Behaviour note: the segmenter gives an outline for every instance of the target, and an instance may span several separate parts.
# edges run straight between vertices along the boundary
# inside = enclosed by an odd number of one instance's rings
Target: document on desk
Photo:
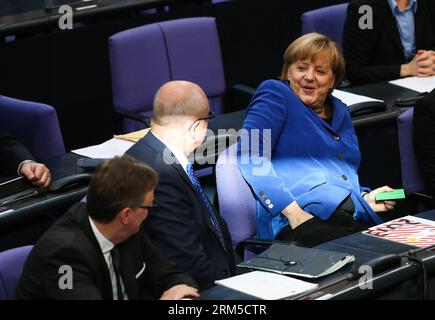
[[[332,93],[333,96],[339,99],[344,103],[349,106],[354,104],[366,102],[382,102],[384,101],[365,96],[347,92],[335,89]]]
[[[430,76],[432,77],[408,77],[395,80],[388,82],[390,83],[399,86],[422,93],[425,92],[431,92],[435,87],[435,76]]]
[[[275,300],[288,298],[309,291],[318,287],[317,283],[311,283],[286,276],[268,272],[260,271],[254,271],[240,275],[239,275],[225,279],[215,281],[216,284],[265,300]]]
[[[77,154],[91,158],[112,158],[115,156],[120,156],[124,154],[134,143],[130,141],[125,140],[116,138],[113,138],[101,144],[83,148],[74,150],[71,151]]]
[[[354,256],[346,253],[324,250],[313,248],[300,247],[289,243],[283,243],[275,242],[267,249],[258,255],[247,261],[241,262],[237,266],[246,268],[263,270],[276,273],[311,278],[318,278],[332,273],[336,271],[355,260]]]
[[[430,220],[408,215],[404,217],[393,220],[387,222],[370,228],[362,232],[364,234],[377,237],[384,239],[422,248],[433,245],[435,244],[435,221]]]

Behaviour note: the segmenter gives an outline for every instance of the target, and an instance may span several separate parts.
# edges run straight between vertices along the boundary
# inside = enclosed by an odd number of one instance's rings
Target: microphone
[[[7,200],[1,202],[0,205],[8,205],[12,203],[26,199],[33,198],[41,197],[46,195],[48,194],[48,190],[45,188],[40,187],[42,188],[37,188],[37,189],[27,193],[23,195],[19,195]]]

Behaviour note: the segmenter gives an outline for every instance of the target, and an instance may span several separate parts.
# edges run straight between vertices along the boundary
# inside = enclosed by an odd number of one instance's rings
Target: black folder
[[[310,278],[318,278],[332,273],[341,268],[345,265],[354,261],[355,256],[345,253],[302,247],[287,243],[274,243],[266,250],[257,256],[247,261],[241,263],[236,266],[275,272],[281,274],[292,275]]]

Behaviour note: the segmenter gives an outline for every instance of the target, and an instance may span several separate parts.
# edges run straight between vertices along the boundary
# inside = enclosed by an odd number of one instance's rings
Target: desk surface
[[[415,248],[411,246],[383,239],[365,235],[360,232],[355,234],[330,241],[315,247],[319,249],[342,252],[351,254],[355,256],[355,262],[346,266],[330,275],[320,278],[318,282],[320,286],[330,282],[344,275],[354,271],[356,267],[378,257],[388,254],[399,254]],[[221,286],[216,286],[202,294],[202,299],[252,299],[252,297]],[[353,298],[363,297],[370,294],[370,291],[354,290],[355,283],[348,283],[343,287],[350,290],[347,291],[340,287],[337,292],[331,292],[337,294],[334,298],[338,299],[345,298]],[[419,269],[410,266],[405,266],[404,270],[400,270],[405,273],[406,277],[418,276]],[[435,220],[435,210],[431,210],[417,215],[425,219]],[[435,259],[431,259],[431,270],[435,270]],[[411,295],[405,298],[413,298]],[[409,293],[403,292],[404,296]],[[394,285],[390,283],[385,285]]]
[[[46,13],[45,6],[58,6],[62,4],[70,4],[83,2],[83,8],[91,3],[78,0],[9,0],[1,3],[0,8],[2,13],[0,16],[0,35],[6,35],[29,31],[34,32],[39,28],[43,28],[51,26],[57,25],[57,18],[60,17],[57,10],[50,14]],[[96,0],[92,3],[98,2],[97,7],[78,11],[74,11],[74,22],[87,18],[96,17],[107,14],[129,12],[137,10],[142,10],[150,8],[155,8],[172,2],[175,0]]]
[[[45,196],[37,198],[32,198],[16,202],[7,207],[12,210],[0,212],[0,232],[20,223],[33,219],[37,219],[44,215],[58,215],[68,208],[76,202],[81,200],[87,193],[87,186],[85,186],[62,193],[56,194],[48,194]],[[82,173],[76,164],[79,156],[72,153],[70,153],[52,159],[46,162],[51,171],[53,180],[78,173]]]

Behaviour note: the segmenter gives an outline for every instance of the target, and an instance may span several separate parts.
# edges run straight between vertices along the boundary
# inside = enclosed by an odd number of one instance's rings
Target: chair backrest
[[[216,165],[216,176],[217,192],[219,204],[219,209],[221,214],[226,221],[232,238],[233,246],[235,246],[241,241],[253,237],[257,234],[256,207],[256,202],[251,190],[241,174],[237,164],[237,142],[229,147],[219,155]]]
[[[23,267],[28,255],[30,252],[33,246],[29,245],[12,249],[6,251],[0,252],[0,300],[8,300],[13,299],[18,281],[22,272]]]
[[[54,108],[45,104],[16,99],[4,96],[0,96],[0,130],[8,133],[23,143],[32,153],[38,160],[42,161],[52,157],[61,155],[65,153],[65,149],[59,125],[57,114]]]
[[[123,31],[114,35],[109,38],[109,48],[112,80],[113,102],[115,110],[123,110],[146,116],[151,116],[154,95],[160,86],[166,82],[173,80],[187,80],[196,83],[203,88],[209,99],[211,109],[217,114],[223,111],[222,102],[225,91],[225,83],[220,44],[216,27],[215,18],[205,17],[173,20],[155,23]],[[132,120],[124,119],[123,130],[127,132],[142,129],[144,124]]]
[[[413,114],[414,108],[410,108],[397,118],[399,151],[400,151],[401,170],[403,187],[407,194],[411,194],[414,192],[420,192],[425,190],[425,186],[422,174],[415,157],[413,146]]]
[[[333,5],[317,9],[303,13],[301,17],[302,23],[302,34],[313,32],[317,32],[326,35],[335,41],[340,45],[340,48],[342,48],[343,38],[343,31],[346,18],[348,2],[343,4]]]

